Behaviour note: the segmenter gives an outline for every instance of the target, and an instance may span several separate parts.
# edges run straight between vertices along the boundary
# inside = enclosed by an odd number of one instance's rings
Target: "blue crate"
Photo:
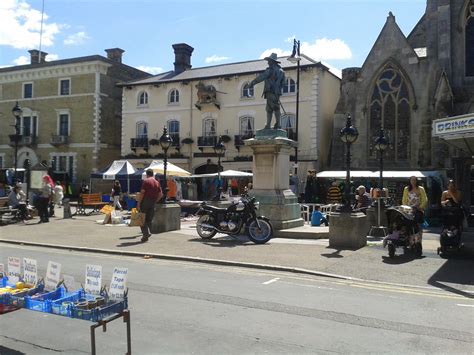
[[[74,305],[72,308],[72,317],[76,318],[96,322],[97,322],[111,315],[119,313],[128,308],[128,302],[126,297],[122,300],[113,301],[115,300],[109,300],[105,305],[92,309],[77,309]]]
[[[25,305],[24,307],[28,309],[42,312],[51,313],[52,303],[53,300],[56,300],[67,296],[67,292],[65,288],[61,286],[53,291],[41,294],[30,296],[25,297]]]
[[[45,284],[41,283],[36,286],[36,287],[29,289],[27,289],[23,291],[16,294],[8,294],[9,296],[5,298],[5,302],[0,302],[7,305],[11,305],[22,308],[25,307],[26,297],[35,295],[36,294],[43,291],[44,289],[44,285]]]
[[[87,299],[85,293],[83,289],[78,290],[73,292],[69,294],[64,297],[51,301],[51,313],[66,316],[71,316],[72,302],[76,302],[80,299]]]

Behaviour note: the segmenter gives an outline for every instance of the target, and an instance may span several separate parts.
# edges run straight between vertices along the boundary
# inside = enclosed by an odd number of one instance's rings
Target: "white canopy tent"
[[[184,177],[190,177],[191,173],[169,162],[167,162],[167,176]],[[148,167],[145,167],[142,176],[143,179],[146,175],[146,170],[151,169],[152,169],[155,174],[164,174],[164,164],[163,160],[153,160]]]
[[[91,174],[91,178],[97,178],[105,180],[118,180],[127,179],[127,191],[130,191],[130,177],[138,170],[134,168],[131,163],[126,160],[117,160],[112,162],[112,163],[108,168],[103,171],[94,173]]]
[[[222,177],[252,177],[253,173],[246,172],[233,170],[225,170],[220,173],[221,178]],[[190,177],[193,178],[198,178],[217,177],[218,175],[217,171],[216,173],[202,174],[191,175]]]

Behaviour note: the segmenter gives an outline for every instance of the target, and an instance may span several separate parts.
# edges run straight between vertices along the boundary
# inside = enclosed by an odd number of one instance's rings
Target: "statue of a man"
[[[263,94],[262,96],[267,99],[266,109],[267,115],[267,122],[264,128],[269,129],[271,125],[273,112],[275,115],[275,124],[273,128],[277,129],[281,128],[280,119],[281,115],[280,108],[280,97],[282,92],[282,88],[285,82],[285,75],[279,64],[276,53],[272,53],[269,57],[264,58],[268,63],[268,68],[248,84],[252,87],[257,83],[265,81],[264,86]]]

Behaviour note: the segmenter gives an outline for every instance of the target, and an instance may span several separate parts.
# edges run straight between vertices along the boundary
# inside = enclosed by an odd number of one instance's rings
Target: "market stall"
[[[137,170],[131,163],[126,160],[116,160],[108,167],[104,170],[99,172],[91,173],[90,177],[93,179],[99,179],[107,182],[106,190],[103,191],[110,191],[113,180],[118,180],[120,183],[123,191],[132,192],[138,192],[141,184],[141,170]],[[96,182],[95,186],[101,187],[105,184],[99,184]],[[91,179],[91,189],[92,189],[93,182]],[[95,190],[97,191],[97,187]]]

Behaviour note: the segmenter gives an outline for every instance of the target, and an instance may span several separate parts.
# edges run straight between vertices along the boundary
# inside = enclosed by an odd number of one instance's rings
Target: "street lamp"
[[[383,197],[383,159],[384,151],[388,148],[389,144],[388,140],[385,136],[383,127],[380,130],[379,136],[375,141],[374,147],[378,152],[379,150],[380,162],[380,166],[379,187],[381,191],[381,197]]]
[[[357,140],[359,134],[357,130],[351,123],[351,115],[347,114],[346,126],[340,131],[339,135],[341,140],[346,146],[346,176],[344,198],[345,196],[345,205],[339,210],[342,212],[351,212],[352,210],[350,202],[350,170],[351,156],[350,152],[351,144]]]
[[[163,203],[166,203],[167,195],[168,191],[167,182],[167,175],[166,177],[167,169],[167,152],[171,145],[172,145],[173,141],[172,137],[169,135],[166,127],[163,128],[163,133],[159,140],[161,146],[164,152],[164,184],[163,188],[164,194],[163,199]]]
[[[293,50],[291,55],[287,60],[293,63],[297,63],[297,71],[296,94],[296,115],[295,120],[296,118],[295,127],[295,140],[298,141],[298,137],[299,109],[299,96],[300,74],[300,63],[301,59],[300,54],[300,41],[295,39],[294,40]],[[295,147],[295,175],[297,175],[298,153],[298,147]]]
[[[214,149],[214,150],[218,157],[218,187],[217,191],[216,200],[220,200],[220,198],[222,190],[221,175],[220,176],[221,168],[221,156],[225,155],[226,148],[222,141],[222,137],[220,136],[217,143],[215,144]]]
[[[13,138],[15,144],[14,163],[14,185],[16,184],[17,180],[17,168],[18,158],[17,154],[18,150],[18,145],[21,138],[20,131],[20,118],[22,114],[22,110],[19,106],[17,101],[15,105],[12,110],[12,111],[15,121],[14,128],[15,126],[15,134]],[[10,138],[12,138],[11,135]]]

